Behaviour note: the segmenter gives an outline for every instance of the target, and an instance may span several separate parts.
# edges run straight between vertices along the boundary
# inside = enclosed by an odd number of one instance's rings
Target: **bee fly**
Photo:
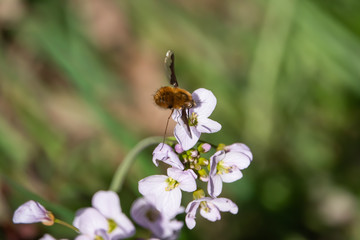
[[[191,138],[191,133],[189,123],[189,109],[190,109],[196,106],[196,104],[192,97],[192,95],[186,90],[178,87],[178,83],[175,75],[174,64],[174,54],[170,49],[166,54],[165,61],[165,65],[167,73],[167,77],[168,77],[172,86],[168,86],[162,87],[158,89],[154,96],[154,100],[156,104],[160,107],[172,110],[167,122],[165,130],[164,137],[165,139],[165,136],[169,120],[171,116],[175,109],[177,110],[181,110],[181,118],[186,125],[186,130]]]

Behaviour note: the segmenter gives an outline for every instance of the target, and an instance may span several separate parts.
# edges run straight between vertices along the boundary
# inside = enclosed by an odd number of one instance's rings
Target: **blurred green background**
[[[73,238],[75,234],[61,226],[45,227],[40,224],[26,225],[14,225],[11,221],[13,211],[21,204],[30,199],[38,200],[62,219],[72,222],[75,210],[90,205],[91,195],[101,189],[108,189],[115,169],[132,147],[143,138],[162,134],[169,112],[159,108],[153,103],[152,96],[160,86],[168,85],[162,62],[167,50],[172,48],[176,57],[176,71],[180,86],[190,91],[202,87],[212,90],[219,102],[211,118],[223,125],[221,132],[201,137],[214,143],[246,142],[254,154],[254,159],[241,181],[224,185],[223,197],[231,198],[239,207],[239,214],[222,213],[222,221],[212,223],[198,216],[196,228],[191,231],[183,229],[179,239],[360,239],[360,133],[359,129],[360,115],[360,2],[356,0],[296,0],[154,1],[76,0],[70,1],[0,0],[0,239],[36,239],[47,232],[58,238],[62,237]],[[128,216],[131,204],[138,196],[137,181],[151,174],[164,174],[162,170],[152,166],[150,146],[136,159],[119,194],[123,210]],[[172,122],[167,133],[172,133]]]

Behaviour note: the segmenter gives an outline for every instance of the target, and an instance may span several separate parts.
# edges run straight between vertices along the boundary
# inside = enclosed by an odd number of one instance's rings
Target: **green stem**
[[[54,222],[60,224],[73,230],[78,233],[79,233],[79,230],[75,227],[70,224],[67,223],[59,219],[55,219]]]
[[[132,163],[135,159],[138,154],[142,151],[149,146],[157,144],[162,142],[164,138],[160,137],[150,137],[140,141],[133,149],[131,149],[124,159],[120,164],[117,169],[113,177],[109,190],[117,192],[121,189],[124,179],[130,168]]]

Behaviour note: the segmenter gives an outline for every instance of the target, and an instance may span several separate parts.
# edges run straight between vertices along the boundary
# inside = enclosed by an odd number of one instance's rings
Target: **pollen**
[[[231,167],[224,165],[224,162],[222,161],[220,161],[217,166],[217,174],[222,175],[220,174],[224,174],[231,173],[232,171],[232,167]]]
[[[110,233],[115,230],[117,226],[116,222],[112,219],[107,219],[109,228],[108,231]]]
[[[197,120],[198,115],[194,112],[192,112],[191,117],[190,115],[188,120],[189,126],[197,126],[198,122],[198,118]]]
[[[205,211],[206,212],[210,212],[211,209],[209,208],[207,202],[206,201],[202,201],[200,204],[201,209]]]
[[[180,182],[178,182],[174,179],[170,177],[165,181],[168,183],[168,184],[166,188],[165,189],[166,191],[170,191],[176,188],[177,186],[178,188],[179,183]]]

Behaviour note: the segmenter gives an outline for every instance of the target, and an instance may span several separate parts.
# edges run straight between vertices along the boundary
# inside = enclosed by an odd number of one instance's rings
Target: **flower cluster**
[[[202,88],[193,92],[192,96],[197,106],[189,110],[188,123],[184,122],[181,116],[181,111],[174,111],[172,118],[177,122],[174,131],[174,135],[178,143],[171,146],[164,143],[159,144],[153,152],[153,162],[157,167],[160,161],[170,166],[167,170],[167,175],[155,175],[147,177],[139,181],[139,191],[150,204],[161,214],[170,218],[174,217],[181,207],[182,191],[193,193],[194,200],[189,203],[185,209],[186,215],[185,221],[188,228],[193,229],[196,224],[195,220],[197,210],[200,206],[200,214],[205,218],[211,221],[221,220],[220,212],[229,212],[236,214],[239,208],[230,200],[226,198],[218,198],[222,191],[223,182],[228,183],[233,182],[242,178],[242,174],[241,170],[247,168],[252,160],[252,154],[249,148],[245,144],[237,143],[227,146],[223,144],[219,144],[216,148],[216,152],[208,159],[203,156],[212,149],[212,145],[208,143],[198,143],[200,138],[201,133],[213,133],[221,130],[221,125],[217,122],[208,118],[213,111],[216,105],[216,98],[211,91]],[[197,188],[197,181],[207,182],[207,190],[209,197],[205,197],[205,191]],[[187,130],[190,126],[190,132]],[[194,148],[197,143],[198,147]]]
[[[187,118],[181,117],[182,111],[174,111],[172,116],[177,123],[173,133],[177,142],[169,140],[169,144],[161,143],[154,149],[152,160],[155,165],[159,166],[160,162],[169,166],[166,175],[157,175],[149,176],[139,181],[138,188],[143,197],[137,199],[132,205],[130,212],[132,219],[140,226],[151,231],[151,238],[162,239],[176,239],[184,223],[175,219],[178,214],[186,212],[185,223],[190,230],[196,226],[196,214],[199,208],[200,215],[213,222],[221,219],[220,212],[228,212],[235,214],[239,211],[236,204],[227,198],[219,197],[222,192],[223,184],[233,182],[242,178],[242,170],[248,167],[253,157],[251,151],[245,144],[237,143],[230,145],[220,144],[216,146],[209,143],[199,141],[201,133],[213,133],[222,129],[219,123],[208,118],[216,107],[216,99],[212,92],[202,88],[195,91],[192,96],[197,106],[189,109]],[[92,206],[78,210],[72,225],[66,223],[56,218],[51,212],[47,210],[39,203],[31,200],[20,206],[15,212],[13,218],[13,223],[31,223],[40,222],[45,225],[62,224],[75,230],[78,234],[75,240],[114,240],[132,237],[135,233],[135,227],[128,217],[122,212],[118,195],[112,191],[97,191],[92,198]],[[183,192],[193,193],[193,201],[189,202],[185,208],[181,205]],[[200,182],[207,186],[207,197],[204,190],[198,187]],[[53,240],[52,236],[46,234],[40,239]],[[184,122],[185,118],[188,122]]]

